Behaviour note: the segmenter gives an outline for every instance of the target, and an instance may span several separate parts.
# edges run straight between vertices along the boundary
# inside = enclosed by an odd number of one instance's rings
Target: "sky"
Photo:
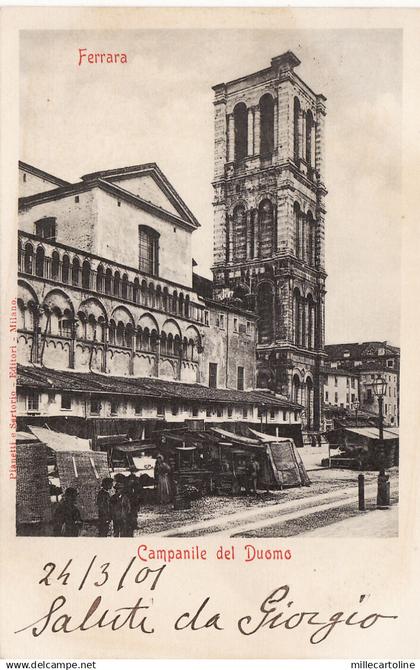
[[[326,224],[326,343],[383,340],[400,344],[401,123],[402,37],[401,30],[326,30],[322,31],[248,30],[173,30],[77,31],[21,31],[20,72],[21,159],[66,180],[75,182],[85,173],[155,161],[201,223],[201,227],[193,236],[193,254],[200,273],[211,277],[213,224],[212,198],[214,118],[212,86],[269,67],[271,58],[291,49],[302,62],[295,72],[316,92],[327,96],[325,182],[328,190]],[[128,64],[78,64],[79,47],[94,52],[125,52]]]

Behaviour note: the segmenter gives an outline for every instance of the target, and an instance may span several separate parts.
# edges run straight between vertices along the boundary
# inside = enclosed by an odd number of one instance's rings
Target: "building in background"
[[[272,59],[270,67],[236,80],[214,86],[215,127],[214,198],[214,289],[216,298],[229,304],[240,304],[257,313],[257,386],[281,393],[305,408],[304,428],[308,434],[321,430],[324,382],[320,369],[324,356],[324,300],[325,294],[324,229],[326,187],[323,182],[325,97],[316,93],[294,72],[300,61],[293,53],[287,52]]]
[[[360,401],[359,392],[359,379],[358,375],[350,371],[338,370],[326,370],[324,380],[324,404],[325,408],[330,407],[338,407],[350,411],[354,411]]]
[[[18,429],[23,430],[29,425],[44,425],[83,437],[125,434],[134,437],[148,437],[155,428],[200,419],[205,423],[246,422],[259,428],[263,421],[271,431],[281,434],[300,433],[300,406],[270,392],[255,392],[256,367],[256,317],[240,303],[230,305],[215,302],[204,279],[192,276],[191,235],[200,225],[155,163],[89,174],[73,185],[21,162],[20,183],[23,194],[19,202],[18,267]]]
[[[373,383],[376,378],[381,377],[386,381],[387,385],[383,408],[384,412],[384,424],[388,426],[399,426],[399,382],[400,360],[400,349],[386,342],[373,341],[369,342],[325,345],[325,350],[328,357],[325,364],[328,377],[337,373],[344,375],[352,373],[357,375],[359,382],[359,389],[360,411],[373,418],[377,418],[379,410],[377,398],[374,393]]]

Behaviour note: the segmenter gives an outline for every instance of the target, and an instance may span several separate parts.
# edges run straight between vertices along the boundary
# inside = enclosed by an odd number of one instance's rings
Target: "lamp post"
[[[387,509],[390,503],[389,480],[389,476],[385,474],[385,455],[383,433],[383,401],[387,388],[387,382],[381,377],[377,377],[373,383],[373,390],[378,399],[379,413],[379,470],[378,479],[377,502],[377,509]]]

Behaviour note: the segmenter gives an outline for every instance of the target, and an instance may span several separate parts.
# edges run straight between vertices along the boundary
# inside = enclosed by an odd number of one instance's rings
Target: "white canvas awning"
[[[64,452],[73,451],[82,452],[91,451],[91,445],[90,440],[80,438],[67,434],[50,430],[36,426],[29,426],[30,431],[42,442],[51,449],[57,452]]]
[[[345,428],[346,431],[352,433],[368,438],[372,439],[379,440],[379,429],[372,426],[366,427],[349,427]],[[383,433],[383,440],[394,440],[399,438],[399,432],[398,428],[384,428]]]
[[[250,428],[250,432],[252,433],[259,439],[263,442],[277,443],[280,442],[293,442],[293,438],[289,437],[283,437],[265,434]]]

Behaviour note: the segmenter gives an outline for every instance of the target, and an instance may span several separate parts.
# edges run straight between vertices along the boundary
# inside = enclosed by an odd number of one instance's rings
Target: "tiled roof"
[[[185,400],[214,403],[231,403],[253,405],[257,404],[284,409],[301,409],[300,405],[263,391],[243,391],[227,389],[213,389],[197,384],[189,384],[153,378],[133,378],[68,371],[61,371],[44,368],[18,366],[17,385],[23,387],[79,392],[97,394],[104,393],[112,395],[123,394],[160,399]]]
[[[399,355],[400,351],[398,347],[390,345],[385,341],[369,341],[371,342],[335,344],[325,345],[325,351],[330,360],[334,360],[346,358],[350,360],[358,359],[361,360],[366,356],[377,355],[377,350],[382,347],[385,351],[385,355]],[[343,353],[347,352],[351,355],[345,357]]]

